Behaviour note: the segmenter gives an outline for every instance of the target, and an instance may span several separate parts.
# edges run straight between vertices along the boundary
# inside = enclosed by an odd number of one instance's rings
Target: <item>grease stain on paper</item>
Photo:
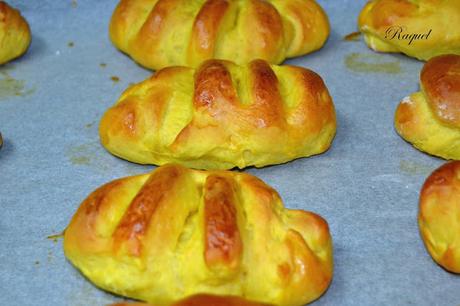
[[[19,96],[23,97],[32,94],[35,90],[35,88],[26,89],[26,83],[24,80],[20,80],[13,78],[8,72],[2,71],[0,73],[1,78],[0,79],[0,101],[13,97]]]
[[[103,173],[110,171],[114,166],[112,165],[113,157],[109,153],[100,151],[104,151],[101,145],[98,141],[92,141],[84,144],[69,146],[66,151],[66,157],[73,166],[84,166]],[[145,166],[138,165],[127,162],[122,163],[118,162],[116,164],[125,174],[125,176],[137,175],[151,171],[151,166],[147,167],[147,171]]]
[[[78,166],[85,166],[101,171],[106,171],[110,169],[105,163],[104,159],[99,152],[100,146],[98,141],[93,141],[85,144],[70,146],[66,151],[66,155],[68,159],[73,165]]]
[[[382,55],[372,54],[351,53],[346,56],[345,60],[345,64],[348,69],[355,72],[374,73],[397,74],[402,72],[399,60],[388,60],[388,57]]]
[[[431,167],[427,165],[407,160],[401,160],[400,163],[399,168],[403,174],[410,175],[419,175],[428,176],[435,168]]]

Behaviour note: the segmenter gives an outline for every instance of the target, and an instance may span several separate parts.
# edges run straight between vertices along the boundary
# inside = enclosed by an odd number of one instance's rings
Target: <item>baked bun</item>
[[[359,17],[359,29],[364,35],[365,41],[371,49],[381,52],[401,52],[409,56],[422,60],[428,60],[433,57],[444,54],[460,54],[460,0],[372,0],[367,3]]]
[[[29,27],[25,19],[20,15],[19,11],[11,7],[3,1],[0,1],[0,65],[18,57],[25,53],[31,41],[31,35]]]
[[[395,120],[396,131],[406,140],[410,142],[417,148],[430,154],[438,156],[446,159],[460,159],[460,56],[456,55],[443,55],[432,59],[426,63],[421,73],[421,92],[414,93],[410,97],[406,97],[399,105],[396,111]]]
[[[327,16],[315,0],[250,0],[246,1],[226,0],[121,0],[117,7],[110,22],[110,37],[115,46],[132,57],[137,62],[146,67],[157,70],[165,67],[179,65],[197,68],[202,61],[215,58],[233,61],[244,65],[254,59],[263,59],[275,64],[280,63],[286,58],[303,55],[321,48],[329,35],[329,24]]]
[[[310,70],[291,66],[272,66],[261,60],[254,61],[245,66],[237,66],[227,61],[209,60],[196,70],[184,67],[174,67],[163,69],[148,79],[127,89],[116,104],[106,112],[101,121],[99,130],[102,144],[112,154],[136,163],[161,165],[174,162],[201,169],[227,169],[237,167],[242,168],[253,165],[258,167],[286,162],[296,158],[322,153],[329,148],[336,131],[335,110],[327,89],[319,76]]]
[[[436,262],[447,270],[456,273],[460,273],[460,224],[459,220],[460,212],[460,161],[454,161],[445,164],[432,173],[426,181],[422,189],[420,198],[419,225],[422,238],[431,256]]]
[[[185,299],[175,303],[170,306],[270,306],[267,304],[263,304],[256,302],[249,301],[242,298],[231,296],[223,296],[201,295],[197,295]],[[149,304],[141,303],[136,303],[127,302],[123,303],[116,303],[109,306],[160,306],[158,305]]]
[[[101,288],[121,295],[159,305],[166,305],[196,294],[228,295],[244,297],[250,300],[282,306],[301,306],[317,298],[327,289],[332,277],[332,242],[326,221],[314,213],[297,210],[285,209],[278,194],[256,177],[244,173],[224,171],[203,171],[191,170],[178,165],[165,165],[148,174],[120,179],[107,184],[96,190],[82,203],[65,232],[64,241],[64,250],[67,257],[88,279]]]

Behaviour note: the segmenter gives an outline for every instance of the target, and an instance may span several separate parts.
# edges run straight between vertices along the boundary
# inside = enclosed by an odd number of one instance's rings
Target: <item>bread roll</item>
[[[102,145],[113,154],[136,163],[161,165],[172,162],[180,163],[190,167],[204,169],[227,169],[235,167],[243,168],[254,165],[258,167],[286,162],[296,158],[322,153],[329,148],[336,131],[336,118],[332,100],[321,78],[311,70],[290,66],[272,66],[261,60],[256,60],[245,66],[238,66],[227,61],[209,60],[196,70],[184,67],[174,67],[163,69],[148,79],[127,89],[115,105],[104,114],[99,129]]]
[[[197,68],[201,62],[210,59],[223,59],[245,64],[255,59],[263,59],[275,64],[280,63],[286,58],[303,55],[321,48],[329,35],[329,24],[327,16],[315,0],[249,0],[245,1],[229,0],[121,0],[112,17],[110,25],[110,37],[115,46],[132,57],[137,62],[146,67],[157,70],[165,67],[179,65]]]
[[[372,0],[366,4],[359,17],[359,28],[362,33],[368,46],[375,51],[384,52],[401,52],[409,56],[422,60],[428,60],[433,57],[445,54],[460,54],[460,0]]]
[[[434,260],[445,269],[451,272],[460,273],[460,224],[459,220],[460,214],[460,161],[453,161],[445,164],[431,174],[426,181],[422,189],[420,199],[419,222],[420,232],[426,247]]]
[[[395,121],[395,125],[396,129],[401,136],[420,150],[447,159],[460,159],[460,56],[456,55],[443,55],[432,59],[426,63],[421,73],[421,91],[403,99],[396,110]]]
[[[332,243],[327,222],[318,215],[307,211],[285,209],[278,193],[255,177],[241,172],[191,170],[178,165],[165,165],[148,174],[120,179],[107,184],[96,190],[82,203],[65,232],[64,241],[65,255],[86,277],[99,287],[117,294],[159,305],[167,305],[197,294],[226,295],[243,297],[249,300],[282,306],[300,306],[318,298],[327,289],[332,277]]]
[[[0,1],[0,65],[18,57],[25,53],[31,41],[31,33],[27,22],[20,14],[18,10],[12,8],[5,1]]]

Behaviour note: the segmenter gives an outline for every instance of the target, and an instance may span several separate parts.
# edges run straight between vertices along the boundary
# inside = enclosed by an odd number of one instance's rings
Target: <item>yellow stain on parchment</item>
[[[109,170],[108,164],[107,166],[104,161],[104,156],[101,156],[100,151],[100,145],[98,141],[95,141],[83,144],[71,146],[67,148],[66,152],[66,156],[71,163],[76,166],[86,166],[96,170],[105,172],[105,171]]]
[[[12,97],[21,96],[26,96],[32,94],[36,88],[26,89],[26,83],[24,80],[20,80],[13,78],[8,72],[2,71],[0,73],[1,78],[0,81],[0,101],[5,100]]]
[[[347,68],[352,71],[356,72],[371,73],[376,73],[397,74],[402,72],[399,60],[388,60],[388,57],[383,55],[371,54],[352,53],[347,55],[344,61]]]
[[[94,141],[78,145],[74,145],[67,147],[65,154],[72,165],[79,167],[86,167],[101,172],[105,173],[111,170],[110,154],[103,149],[99,141]],[[122,163],[118,162],[117,164],[121,167],[126,176],[138,175],[139,174],[151,171],[151,166],[139,167],[140,166],[128,162]]]
[[[434,168],[427,165],[412,161],[405,160],[401,160],[400,162],[399,169],[400,169],[402,173],[409,175],[425,175],[425,176],[432,172]]]

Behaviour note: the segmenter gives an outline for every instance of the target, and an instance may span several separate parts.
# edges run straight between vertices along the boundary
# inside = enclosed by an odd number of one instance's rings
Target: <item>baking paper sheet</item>
[[[95,288],[64,258],[61,241],[46,238],[62,231],[82,200],[97,187],[115,178],[150,171],[153,167],[132,164],[112,156],[99,145],[97,129],[100,117],[130,83],[141,81],[152,73],[140,67],[113,47],[108,38],[108,22],[117,0],[44,1],[16,0],[9,3],[20,9],[31,25],[33,41],[28,53],[20,59],[0,68],[0,128],[5,142],[0,154],[0,305],[101,305],[122,299]],[[345,42],[341,37],[356,30],[356,19],[366,0],[321,0],[321,4],[330,16],[332,33],[325,47],[316,53],[286,62],[311,68],[323,77],[335,102],[338,118],[338,131],[332,147],[326,154],[261,169],[246,169],[278,190],[287,207],[311,210],[323,216],[329,223],[334,242],[335,273],[329,291],[313,305],[460,305],[460,278],[443,270],[431,260],[419,236],[416,218],[418,209],[418,195],[425,178],[444,161],[418,152],[396,134],[393,127],[394,112],[399,100],[418,89],[419,72],[423,63],[401,55],[374,54],[361,42]]]

